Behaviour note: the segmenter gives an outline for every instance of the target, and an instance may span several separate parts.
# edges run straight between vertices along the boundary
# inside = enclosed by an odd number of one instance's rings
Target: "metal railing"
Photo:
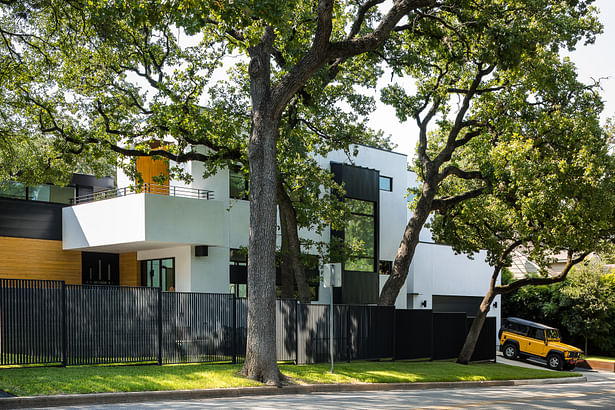
[[[179,197],[210,200],[214,199],[214,191],[209,190],[175,186],[160,185],[148,183],[145,183],[139,186],[133,186],[118,188],[95,192],[91,194],[83,195],[71,199],[71,204],[74,205],[125,196],[135,194],[146,193]]]

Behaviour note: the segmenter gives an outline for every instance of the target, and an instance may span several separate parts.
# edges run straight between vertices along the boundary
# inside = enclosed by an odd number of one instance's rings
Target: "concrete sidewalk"
[[[547,384],[576,383],[588,381],[584,375],[579,377],[542,379],[486,381],[436,382],[361,384],[335,384],[295,385],[280,387],[262,387],[195,390],[159,391],[143,392],[130,392],[41,396],[0,398],[0,408],[27,408],[126,403],[149,401],[184,400],[249,396],[264,396],[290,394],[302,394],[336,392],[384,391],[393,390],[418,390],[442,388],[448,389]]]

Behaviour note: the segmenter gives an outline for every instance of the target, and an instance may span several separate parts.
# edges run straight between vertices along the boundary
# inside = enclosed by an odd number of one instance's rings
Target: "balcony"
[[[104,190],[77,197],[71,199],[71,204],[74,205],[125,196],[142,193],[146,193],[178,197],[199,199],[214,200],[214,192],[210,190],[173,186],[145,183],[139,186],[134,186]]]
[[[63,248],[67,250],[78,250],[100,252],[127,252],[187,245],[225,246],[228,236],[226,204],[222,201],[213,200],[213,191],[145,184],[140,191],[136,188],[123,188],[103,191],[82,197],[75,198],[76,205],[62,209],[62,228]]]

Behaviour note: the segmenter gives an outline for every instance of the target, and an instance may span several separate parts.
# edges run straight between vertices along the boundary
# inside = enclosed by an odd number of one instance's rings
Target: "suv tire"
[[[506,359],[513,360],[517,358],[518,354],[518,349],[515,345],[511,343],[506,343],[503,350],[503,355]]]
[[[564,365],[564,361],[561,355],[554,353],[547,355],[547,365],[550,369],[555,370],[561,371],[562,370]]]

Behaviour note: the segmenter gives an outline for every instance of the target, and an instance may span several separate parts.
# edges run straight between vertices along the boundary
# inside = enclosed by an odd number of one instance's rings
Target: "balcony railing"
[[[210,190],[190,188],[185,187],[161,185],[145,183],[139,186],[132,186],[101,191],[76,197],[71,200],[72,205],[108,199],[141,193],[146,193],[170,196],[189,198],[210,200],[214,199],[214,192]]]

